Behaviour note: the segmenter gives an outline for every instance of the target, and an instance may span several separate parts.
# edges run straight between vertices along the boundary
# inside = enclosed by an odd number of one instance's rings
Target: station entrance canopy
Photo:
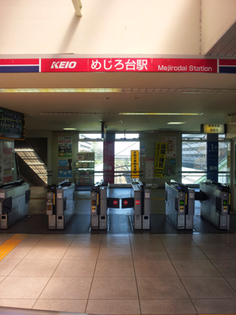
[[[236,73],[236,59],[216,59],[202,58],[196,59],[185,58],[187,59],[179,58],[118,58],[98,58],[53,58],[5,59],[0,59],[0,73],[38,73],[42,72],[46,73],[51,72],[161,72],[184,73]]]

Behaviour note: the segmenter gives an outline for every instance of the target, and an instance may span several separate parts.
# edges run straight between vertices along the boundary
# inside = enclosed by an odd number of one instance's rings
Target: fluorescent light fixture
[[[151,115],[156,116],[154,115],[161,116],[199,116],[204,114],[202,113],[119,113],[119,115],[133,115],[144,116]]]
[[[77,128],[71,128],[73,127],[69,128],[62,128],[65,130],[77,130]]]
[[[14,151],[17,152],[33,152],[34,150],[33,149],[25,148],[18,148],[20,149],[15,148]]]
[[[6,88],[0,89],[0,93],[120,93],[122,92],[122,88]]]
[[[187,123],[185,122],[169,122],[166,124],[175,125],[179,125]]]

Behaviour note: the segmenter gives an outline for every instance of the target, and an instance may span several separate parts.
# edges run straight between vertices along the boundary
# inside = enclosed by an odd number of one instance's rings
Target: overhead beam
[[[82,15],[81,11],[82,5],[81,0],[72,0],[72,2],[74,6],[75,11],[77,16],[81,17]]]

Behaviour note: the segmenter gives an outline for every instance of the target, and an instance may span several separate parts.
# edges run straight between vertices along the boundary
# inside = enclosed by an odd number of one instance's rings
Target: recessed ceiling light
[[[62,128],[65,130],[77,130],[77,128],[71,128],[73,127],[69,128]]]
[[[190,116],[203,115],[203,113],[119,113],[119,115],[139,115],[141,116],[152,115],[156,116],[154,115],[167,116]]]
[[[177,125],[185,124],[187,122],[169,122],[166,124]]]

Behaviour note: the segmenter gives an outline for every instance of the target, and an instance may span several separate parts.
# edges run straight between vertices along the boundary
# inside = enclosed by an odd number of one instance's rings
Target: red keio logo
[[[53,63],[52,61],[51,68],[52,69],[74,69],[76,67],[77,63],[76,61],[54,61]]]

